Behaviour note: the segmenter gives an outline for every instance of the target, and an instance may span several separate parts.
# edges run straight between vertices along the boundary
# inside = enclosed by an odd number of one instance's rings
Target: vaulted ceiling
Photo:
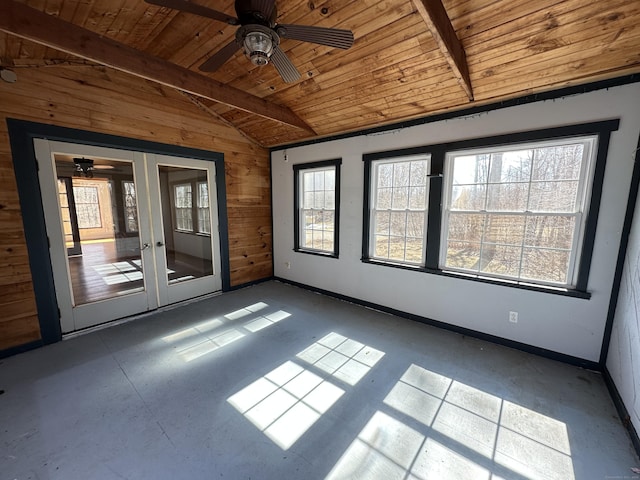
[[[170,86],[188,95],[198,107],[238,129],[255,143],[270,146],[362,129],[556,89],[640,72],[640,1],[636,0],[532,0],[277,0],[278,23],[311,25],[352,30],[356,41],[348,51],[284,38],[280,46],[303,76],[297,81],[285,84],[272,65],[257,68],[239,51],[215,73],[202,73],[197,67],[234,38],[237,27],[207,18],[135,0],[1,0],[0,5],[0,66],[15,70],[61,64],[69,66],[105,65]],[[192,0],[201,5],[234,15],[234,1]]]

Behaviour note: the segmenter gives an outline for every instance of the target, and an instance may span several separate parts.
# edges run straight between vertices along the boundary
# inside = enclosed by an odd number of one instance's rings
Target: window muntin
[[[73,189],[76,210],[78,222],[78,228],[82,229],[101,228],[102,226],[99,201],[99,193],[97,187],[89,186],[74,186]]]
[[[211,235],[211,229],[210,204],[208,181],[193,181],[186,183],[173,184],[174,201],[175,229],[180,232],[187,233],[194,233],[204,235]]]
[[[299,174],[300,190],[299,229],[299,248],[333,254],[335,250],[336,174],[336,165],[331,166],[301,170]]]
[[[340,171],[341,159],[328,160],[294,165],[294,251],[305,253],[338,258],[339,252],[340,202]]]
[[[136,197],[135,184],[133,181],[123,181],[122,184],[123,189],[124,219],[126,232],[132,233],[138,231],[137,201]]]
[[[596,136],[583,137],[525,144],[503,148],[485,148],[480,150],[449,152],[446,157],[444,210],[439,268],[473,274],[522,282],[565,287],[575,286],[588,194],[588,187],[594,163]]]
[[[400,268],[415,268],[421,266],[375,259],[371,255],[373,242],[372,209],[374,182],[373,162],[383,159],[395,159],[418,155],[431,155],[429,160],[427,228],[425,232],[426,254],[423,270],[431,273],[539,291],[551,292],[581,298],[589,298],[588,285],[611,133],[619,129],[619,120],[613,120],[565,126],[381,152],[363,154],[365,178],[364,193],[365,214],[363,218],[362,261]],[[505,168],[499,168],[496,159],[491,170],[489,157],[477,156],[509,152],[515,153],[540,148],[560,147],[582,143],[582,155],[563,156],[563,169],[550,168],[556,164],[548,161],[561,154],[557,151],[536,158],[539,162],[526,168],[513,168],[507,155]],[[459,236],[453,240],[467,241],[466,262],[462,267],[447,265],[447,243],[449,230]],[[571,249],[565,282],[539,280],[541,263],[548,262],[557,271],[564,272],[562,251]],[[499,267],[494,265],[482,272],[480,262],[487,263],[484,246],[506,259]],[[472,156],[476,166],[454,172],[452,156]],[[505,224],[518,233],[522,240],[514,243],[512,238],[501,238]],[[496,239],[486,244],[485,231]],[[504,203],[505,191],[509,193],[509,205]],[[512,253],[517,248],[523,254],[518,258]],[[459,200],[453,209],[446,203]],[[466,261],[459,254],[457,260]],[[470,264],[476,269],[464,268]],[[507,230],[507,237],[514,233]]]
[[[370,227],[369,258],[379,260],[412,265],[425,265],[425,240],[427,215],[429,155],[418,155],[416,156],[395,158],[372,161],[371,170]]]
[[[177,230],[182,231],[193,232],[192,197],[192,186],[189,182],[188,184],[178,184],[174,186],[175,209],[176,227]]]
[[[198,233],[209,234],[211,233],[211,226],[209,202],[208,186],[207,182],[197,182],[197,193],[198,191],[197,201]]]

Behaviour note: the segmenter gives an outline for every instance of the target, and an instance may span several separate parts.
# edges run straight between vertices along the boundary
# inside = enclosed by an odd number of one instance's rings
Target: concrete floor
[[[363,308],[275,282],[270,282],[155,314],[0,361],[0,441],[0,477],[4,479],[321,479],[325,478],[420,479],[580,479],[635,478],[629,469],[640,464],[599,374]]]

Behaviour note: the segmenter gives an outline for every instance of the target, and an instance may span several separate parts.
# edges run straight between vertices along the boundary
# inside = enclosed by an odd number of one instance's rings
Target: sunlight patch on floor
[[[319,340],[297,355],[298,358],[318,368],[340,380],[345,382],[352,386],[356,385],[385,354],[374,348],[343,336],[334,332],[332,332]]]
[[[291,361],[288,361],[230,397],[226,400],[232,405],[278,446],[284,450],[289,448],[344,394],[343,390]]]
[[[236,341],[244,337],[245,334],[235,329],[230,329],[206,340],[199,344],[179,351],[180,356],[187,362],[194,360],[215,351]]]
[[[389,412],[377,411],[333,468],[327,478],[372,478],[425,480],[484,479],[498,480],[513,477],[533,480],[575,480],[567,427],[563,422],[416,365],[411,365],[393,387],[383,401]]]
[[[270,306],[262,301],[256,303],[221,316],[203,321],[162,337],[163,342],[169,344],[176,344],[175,349],[186,363],[213,352],[250,334],[256,332],[290,317],[291,314],[282,310],[278,310],[267,314],[256,316],[256,313]],[[217,331],[221,328],[232,324],[234,327],[221,333]],[[237,322],[238,319],[245,319],[244,323]],[[249,314],[253,318],[246,319]]]
[[[228,320],[236,320],[252,314],[269,306],[263,302],[259,302],[254,304],[237,310],[224,315]]]

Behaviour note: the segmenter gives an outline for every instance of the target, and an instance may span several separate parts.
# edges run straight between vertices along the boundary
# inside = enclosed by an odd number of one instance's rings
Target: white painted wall
[[[272,152],[274,247],[274,274],[279,277],[436,320],[592,361],[599,359],[633,165],[633,157],[640,130],[640,83],[565,98],[503,109],[472,116],[427,124],[368,136],[362,136],[287,149],[287,163],[282,150]],[[592,298],[587,300],[405,270],[361,262],[363,183],[364,167],[361,155],[367,153],[609,119],[620,118],[620,129],[612,134],[604,182],[601,207],[588,286]],[[340,254],[338,260],[293,252],[293,164],[324,160],[342,157],[341,182]],[[519,323],[513,324],[508,322],[508,311],[519,311]]]
[[[607,360],[607,368],[628,411],[636,431],[640,433],[640,201],[637,202],[636,209],[626,257],[624,267],[623,274]]]
[[[209,235],[200,235],[192,233],[184,233],[177,231],[172,232],[173,246],[173,250],[178,253],[184,254],[196,258],[208,260],[212,260],[212,255],[211,240]]]

